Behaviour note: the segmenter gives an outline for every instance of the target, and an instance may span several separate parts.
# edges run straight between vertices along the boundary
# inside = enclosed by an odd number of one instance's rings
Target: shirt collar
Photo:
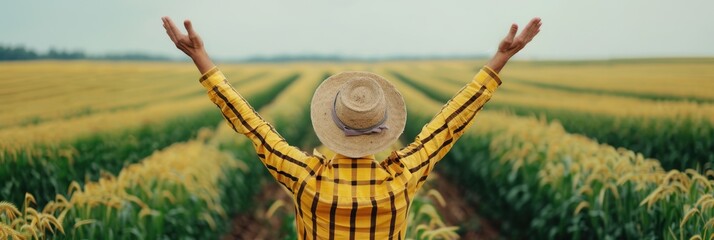
[[[337,153],[333,159],[333,163],[351,163],[355,162],[360,163],[366,163],[370,162],[375,161],[375,156],[373,155],[368,155],[363,157],[357,158],[353,158],[345,156],[341,154]]]

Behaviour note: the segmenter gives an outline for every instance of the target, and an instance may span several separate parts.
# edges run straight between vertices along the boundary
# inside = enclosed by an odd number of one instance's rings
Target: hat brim
[[[403,132],[406,121],[406,107],[402,96],[398,91],[388,80],[374,73],[355,71],[343,72],[331,76],[325,80],[319,85],[314,94],[311,103],[311,121],[316,134],[321,142],[330,149],[337,153],[350,157],[356,158],[374,154],[388,147],[398,139]],[[388,116],[386,122],[387,129],[378,133],[354,136],[347,136],[334,122],[331,115],[335,97],[343,84],[352,79],[365,78],[374,80],[380,85],[385,95],[385,99],[387,106]]]

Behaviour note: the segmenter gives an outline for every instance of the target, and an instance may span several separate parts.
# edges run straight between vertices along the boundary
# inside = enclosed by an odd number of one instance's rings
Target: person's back
[[[192,29],[189,21],[184,22],[190,35],[181,35],[169,18],[164,18],[164,26],[177,47],[191,57],[202,74],[200,81],[208,92],[208,96],[221,110],[229,125],[237,132],[248,136],[254,144],[258,156],[273,177],[291,192],[296,206],[296,227],[299,239],[405,239],[409,208],[416,191],[421,187],[435,166],[471,124],[475,115],[491,97],[501,82],[498,73],[508,60],[538,33],[541,19],[533,18],[522,34],[515,38],[517,28],[515,24],[499,47],[499,51],[493,59],[476,74],[472,81],[459,91],[422,130],[413,142],[404,148],[393,152],[386,160],[376,161],[373,154],[385,148],[398,139],[402,132],[406,121],[406,108],[400,93],[383,77],[368,72],[345,72],[334,75],[323,81],[316,91],[311,104],[311,120],[317,136],[324,145],[339,154],[328,160],[318,152],[310,155],[288,144],[269,123],[265,122],[228,82],[222,73],[215,67],[206,54],[200,39]]]
[[[302,239],[316,239],[319,235],[332,239],[385,239],[398,236],[404,237],[404,231],[409,205],[416,190],[417,180],[410,178],[410,174],[403,174],[404,169],[395,164],[385,164],[390,161],[383,161],[380,165],[373,157],[359,158],[350,158],[339,154],[333,159],[325,160],[315,177],[307,179],[303,188],[298,187],[298,191],[293,191],[293,198],[298,208],[296,218],[298,234],[303,234]]]

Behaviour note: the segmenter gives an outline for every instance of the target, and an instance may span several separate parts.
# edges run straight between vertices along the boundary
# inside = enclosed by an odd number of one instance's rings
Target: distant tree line
[[[52,48],[45,53],[38,53],[36,50],[27,48],[23,46],[7,46],[0,44],[0,61],[37,60],[78,60],[82,59],[93,60],[129,60],[152,61],[186,61],[186,58],[176,59],[158,55],[151,55],[143,53],[130,53],[95,55],[89,55],[80,50],[69,51]],[[481,54],[467,54],[458,55],[454,54],[438,55],[398,55],[375,57],[364,57],[348,56],[333,54],[324,55],[318,54],[302,54],[292,55],[280,54],[268,56],[255,56],[244,58],[238,58],[216,59],[220,62],[263,62],[274,63],[304,61],[333,62],[356,61],[377,61],[400,60],[433,60],[456,59],[486,59],[489,55]]]
[[[39,53],[33,49],[30,49],[23,46],[6,46],[0,45],[0,61],[34,60],[40,60],[44,59],[49,60],[77,60],[81,59],[100,60],[137,60],[160,61],[172,60],[170,58],[161,56],[156,56],[140,53],[109,54],[97,56],[90,56],[79,50],[69,51],[52,48],[45,53]]]

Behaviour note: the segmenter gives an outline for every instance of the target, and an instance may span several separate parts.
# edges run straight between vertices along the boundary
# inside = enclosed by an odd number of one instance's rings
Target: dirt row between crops
[[[229,233],[223,236],[222,240],[239,239],[279,239],[280,230],[287,215],[294,214],[295,210],[291,198],[285,190],[278,184],[272,181],[264,185],[259,195],[254,198],[256,205],[253,212],[239,215],[234,217],[231,224],[231,229]],[[463,239],[497,239],[499,235],[496,229],[492,223],[478,215],[473,206],[468,204],[463,197],[463,192],[456,186],[448,181],[447,179],[436,176],[430,183],[429,187],[438,190],[442,195],[448,204],[444,207],[434,204],[438,211],[442,216],[444,221],[447,225],[456,226],[460,227],[459,233]],[[285,206],[280,209],[270,218],[266,218],[266,213],[272,204],[278,200],[284,201]]]

